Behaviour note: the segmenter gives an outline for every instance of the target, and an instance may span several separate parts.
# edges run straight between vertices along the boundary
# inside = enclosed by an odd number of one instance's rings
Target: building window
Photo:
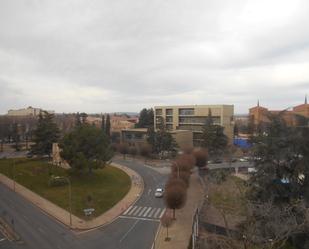
[[[179,130],[190,130],[194,132],[195,131],[199,132],[203,131],[203,127],[205,126],[201,125],[193,125],[195,126],[191,125],[184,125],[180,124],[178,127]]]
[[[179,109],[179,115],[194,115],[194,109],[192,108],[182,108],[184,109]]]
[[[166,118],[166,123],[172,123],[173,121],[173,117],[169,116],[167,117]]]
[[[207,117],[179,117],[179,123],[182,124],[202,124],[204,125],[206,123],[207,119]],[[220,120],[221,120],[220,116],[213,116],[212,119],[213,123],[216,124],[220,124]]]
[[[173,125],[171,124],[166,124],[166,129],[168,130],[172,130],[173,129]]]
[[[166,115],[170,115],[169,116],[173,115],[173,109],[166,109]]]
[[[156,109],[156,115],[162,115],[162,109]]]

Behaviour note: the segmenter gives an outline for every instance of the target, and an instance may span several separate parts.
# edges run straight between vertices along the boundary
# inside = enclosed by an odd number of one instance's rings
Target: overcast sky
[[[284,109],[291,106],[303,103],[305,94],[309,94],[309,0],[96,0],[70,0],[0,0],[0,113],[4,114],[10,109],[32,106],[60,112],[74,112],[79,111],[92,112],[138,111],[142,108],[157,105],[192,104],[235,104],[235,113],[245,113],[260,99],[261,105],[274,109]]]

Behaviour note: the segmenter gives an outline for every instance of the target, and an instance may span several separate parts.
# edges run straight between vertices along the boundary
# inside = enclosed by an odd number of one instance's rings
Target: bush
[[[68,183],[66,179],[66,178],[61,177],[57,176],[51,176],[51,178],[49,180],[48,184],[50,187],[54,187],[63,186],[67,185]]]

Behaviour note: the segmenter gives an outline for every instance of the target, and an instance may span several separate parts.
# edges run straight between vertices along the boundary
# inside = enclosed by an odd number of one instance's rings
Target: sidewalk
[[[165,242],[166,233],[166,228],[161,226],[156,239],[153,249],[187,249],[189,242],[192,230],[192,219],[196,209],[202,201],[203,197],[203,189],[201,185],[196,171],[191,176],[190,182],[190,186],[187,193],[187,198],[186,205],[181,209],[176,211],[176,219],[173,223],[169,228],[169,236],[172,240]]]
[[[96,228],[110,223],[116,218],[125,210],[136,201],[141,195],[143,191],[144,185],[143,181],[140,175],[134,171],[127,167],[114,163],[112,165],[126,172],[130,176],[132,184],[130,189],[126,196],[114,206],[106,212],[92,220],[88,221],[81,219],[76,216],[72,215],[72,224],[71,228],[75,230],[87,230]],[[29,201],[40,208],[46,213],[59,221],[69,227],[70,227],[70,213],[51,202],[45,199],[33,192],[19,184],[15,182],[15,191]],[[8,187],[13,190],[14,181],[1,174],[0,175],[0,183],[2,183]]]

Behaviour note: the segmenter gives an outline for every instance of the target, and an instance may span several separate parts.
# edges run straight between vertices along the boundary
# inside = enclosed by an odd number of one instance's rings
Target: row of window
[[[179,123],[182,124],[205,124],[207,121],[207,117],[179,117]],[[215,124],[220,124],[221,119],[220,116],[213,116],[212,118],[212,122]],[[173,123],[173,117],[171,116],[167,116],[165,120],[166,123]],[[158,123],[162,122],[158,119],[157,122]]]
[[[178,110],[178,113],[180,116],[185,115],[194,115],[194,109],[192,108],[182,108]],[[173,109],[166,109],[166,115],[168,116],[172,116],[173,114]],[[163,113],[162,109],[156,109],[155,111],[156,115],[162,115]]]

